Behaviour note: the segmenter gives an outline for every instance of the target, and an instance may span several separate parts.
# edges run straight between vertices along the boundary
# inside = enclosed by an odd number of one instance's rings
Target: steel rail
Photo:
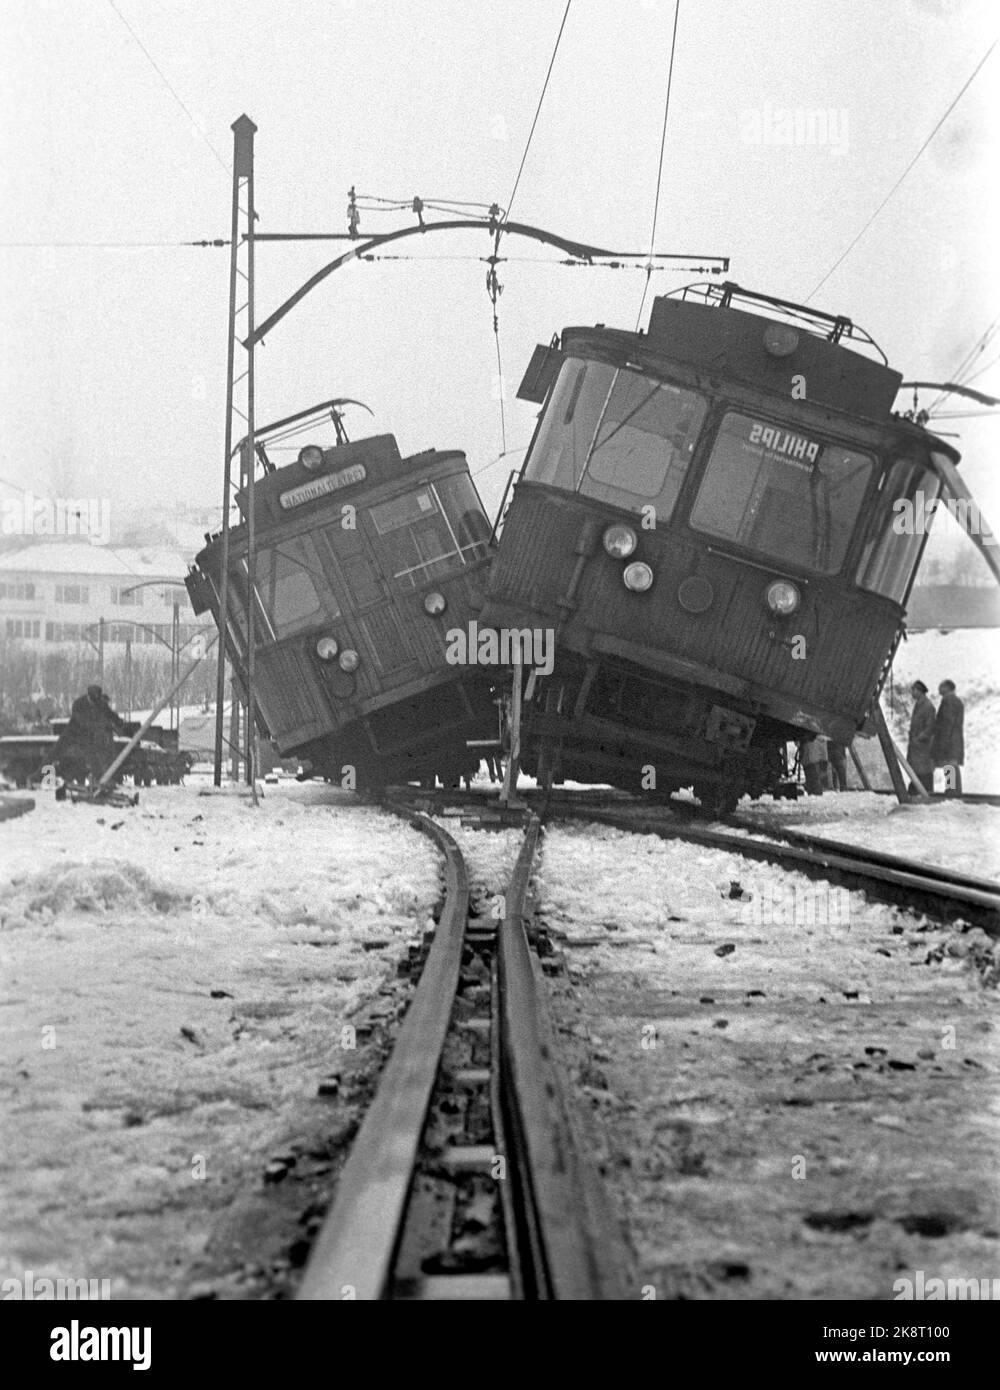
[[[934,868],[900,859],[898,868],[875,862],[851,846],[837,846],[837,850],[748,838],[731,833],[690,826],[668,826],[652,818],[588,809],[561,811],[567,819],[602,823],[633,833],[652,833],[663,839],[680,839],[735,853],[747,858],[778,863],[810,873],[832,873],[865,889],[871,896],[948,917],[964,916],[993,936],[1000,936],[1000,888],[983,889],[937,876]]]
[[[469,897],[468,873],[458,846],[449,834],[422,813],[398,808],[413,826],[434,840],[445,856],[445,902],[420,980],[389,1059],[339,1181],[333,1206],[313,1247],[297,1297],[301,1300],[379,1299],[385,1296],[419,1146],[458,982]]]
[[[505,1129],[510,1139],[518,1191],[519,1248],[524,1296],[537,1299],[601,1300],[625,1298],[624,1257],[599,1184],[580,1159],[581,1147],[576,1137],[562,1084],[554,1028],[545,1001],[546,993],[538,960],[530,949],[524,927],[525,901],[540,830],[540,820],[532,815],[506,898],[504,920],[498,943],[501,1066]]]
[[[762,834],[821,852],[845,856],[905,873],[913,873],[916,863],[901,856],[869,847],[831,839],[791,827],[762,827],[737,816],[736,823],[758,835]],[[996,897],[1000,895],[1000,883],[991,879],[968,874],[937,864],[920,864],[920,869],[936,882],[947,883]]]
[[[432,838],[446,855],[446,901],[417,989],[338,1184],[334,1202],[310,1254],[297,1299],[494,1298],[597,1300],[625,1297],[627,1257],[600,1182],[583,1161],[566,1094],[541,968],[524,929],[525,906],[541,830],[537,816],[530,819],[504,901],[504,917],[495,938],[490,1094],[497,1116],[493,1130],[506,1164],[500,1194],[510,1275],[398,1277],[399,1253],[412,1243],[410,1203],[436,1087],[448,1070],[441,1066],[459,987],[469,905],[469,882],[461,852],[452,837],[428,816],[403,803],[389,802],[387,807]]]

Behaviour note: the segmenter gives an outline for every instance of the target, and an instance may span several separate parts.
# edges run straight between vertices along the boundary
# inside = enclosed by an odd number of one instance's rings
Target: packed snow
[[[541,922],[562,946],[566,974],[552,985],[561,1044],[578,1095],[578,1123],[634,1256],[636,1297],[663,1299],[891,1299],[899,1271],[921,1269],[944,1276],[995,1269],[999,1251],[996,1086],[1000,1068],[995,1017],[996,946],[981,932],[949,933],[911,913],[720,850],[592,825],[548,830],[538,880]]]
[[[310,1123],[325,1125],[337,1102],[317,1099],[317,1083],[355,1042],[345,1030],[394,974],[410,938],[428,927],[440,890],[439,857],[430,842],[397,819],[322,784],[271,787],[255,809],[241,788],[203,796],[195,786],[146,790],[135,809],[54,802],[51,793],[36,792],[36,810],[0,825],[0,942],[4,988],[2,1020],[0,1277],[110,1278],[112,1297],[165,1297],[187,1292],[190,1269],[202,1259],[213,1226],[244,1188],[258,1186],[267,1159]]]

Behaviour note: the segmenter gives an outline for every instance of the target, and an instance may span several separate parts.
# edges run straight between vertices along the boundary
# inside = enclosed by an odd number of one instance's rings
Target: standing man
[[[906,758],[915,775],[919,778],[928,793],[933,792],[934,784],[936,711],[928,696],[928,689],[922,681],[916,679],[911,686],[910,692],[914,702],[910,724]],[[909,788],[911,794],[918,793],[915,785],[912,781]]]
[[[817,735],[811,739],[800,744],[800,753],[807,793],[811,795],[822,795],[827,781],[828,760],[827,755],[827,738],[822,735]]]
[[[939,686],[939,693],[942,697],[936,718],[933,747],[933,761],[944,770],[946,796],[960,796],[962,791],[961,769],[964,762],[964,704],[957,695],[955,683],[946,679]]]
[[[847,750],[845,744],[831,739],[828,744],[828,754],[833,782],[833,790],[840,792],[848,791],[846,762]]]

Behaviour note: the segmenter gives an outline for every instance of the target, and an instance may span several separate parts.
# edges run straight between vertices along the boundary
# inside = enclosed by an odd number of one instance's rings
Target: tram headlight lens
[[[799,333],[789,325],[772,322],[766,326],[763,339],[765,349],[772,357],[781,358],[791,355],[797,348],[799,341]]]
[[[603,544],[607,553],[616,558],[623,559],[627,558],[634,553],[637,543],[636,534],[632,528],[623,524],[615,524],[606,529],[603,536]]]
[[[653,570],[643,562],[633,562],[626,567],[623,574],[623,579],[626,586],[631,592],[644,593],[651,588],[653,581]]]
[[[315,471],[322,467],[324,460],[323,451],[320,446],[308,445],[302,448],[298,455],[298,462],[311,471]]]
[[[446,605],[446,600],[444,595],[437,591],[431,591],[424,596],[423,603],[424,609],[429,615],[436,616],[444,612]]]
[[[342,670],[346,672],[352,672],[356,671],[359,665],[359,656],[356,650],[350,649],[346,649],[340,654],[339,661],[339,665]]]
[[[316,644],[316,652],[318,657],[324,661],[331,661],[337,656],[339,649],[338,642],[332,637],[326,636],[319,639]]]
[[[800,605],[800,595],[796,586],[789,581],[777,580],[769,585],[766,592],[766,602],[771,611],[778,615],[785,616],[792,614]]]

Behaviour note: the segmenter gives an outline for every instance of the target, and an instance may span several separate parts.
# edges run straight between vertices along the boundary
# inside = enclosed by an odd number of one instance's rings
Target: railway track
[[[676,800],[652,804],[619,791],[553,793],[548,799],[540,792],[527,795],[545,820],[572,819],[602,823],[623,830],[685,840],[796,870],[811,876],[832,877],[868,893],[871,897],[952,921],[978,926],[994,937],[1000,935],[1000,885],[993,880],[956,871],[943,866],[918,862],[863,846],[828,839],[796,828],[762,825],[736,815],[729,820],[735,830],[717,829],[701,822],[694,804]],[[466,801],[465,796],[436,792],[422,802],[428,807]],[[474,802],[488,816],[489,798],[483,797]]]
[[[603,1194],[581,1159],[561,1078],[540,964],[525,933],[525,904],[540,833],[538,817],[528,818],[519,858],[504,899],[503,918],[476,914],[464,859],[454,839],[425,814],[397,804],[391,807],[435,841],[445,858],[445,902],[409,1008],[338,1185],[335,1199],[311,1251],[297,1296],[301,1299],[485,1300],[602,1299],[623,1296],[623,1260],[614,1254],[618,1239],[605,1210]]]
[[[558,812],[563,818],[593,821],[631,832],[655,834],[661,838],[680,839],[794,869],[811,876],[832,877],[866,892],[869,896],[937,916],[946,921],[960,921],[980,927],[993,937],[1000,936],[1000,883],[934,865],[925,864],[865,847],[830,840],[791,828],[767,828],[736,820],[752,837],[674,819],[669,815],[645,810],[640,806],[614,809],[567,807]]]
[[[520,819],[493,807],[489,797],[422,793],[389,806],[437,844],[445,863],[445,898],[437,929],[427,946],[416,990],[296,1292],[299,1299],[468,1300],[627,1298],[629,1259],[601,1183],[582,1160],[548,1006],[543,969],[527,928],[529,884],[540,838],[540,816],[530,810]],[[1000,935],[1000,884],[786,828],[745,827],[753,836],[712,828],[620,796],[542,798],[529,798],[551,821],[585,821],[707,846],[860,887],[868,894]],[[486,915],[474,893],[459,845],[426,811],[448,811],[477,828],[525,826],[521,850],[498,916]]]

